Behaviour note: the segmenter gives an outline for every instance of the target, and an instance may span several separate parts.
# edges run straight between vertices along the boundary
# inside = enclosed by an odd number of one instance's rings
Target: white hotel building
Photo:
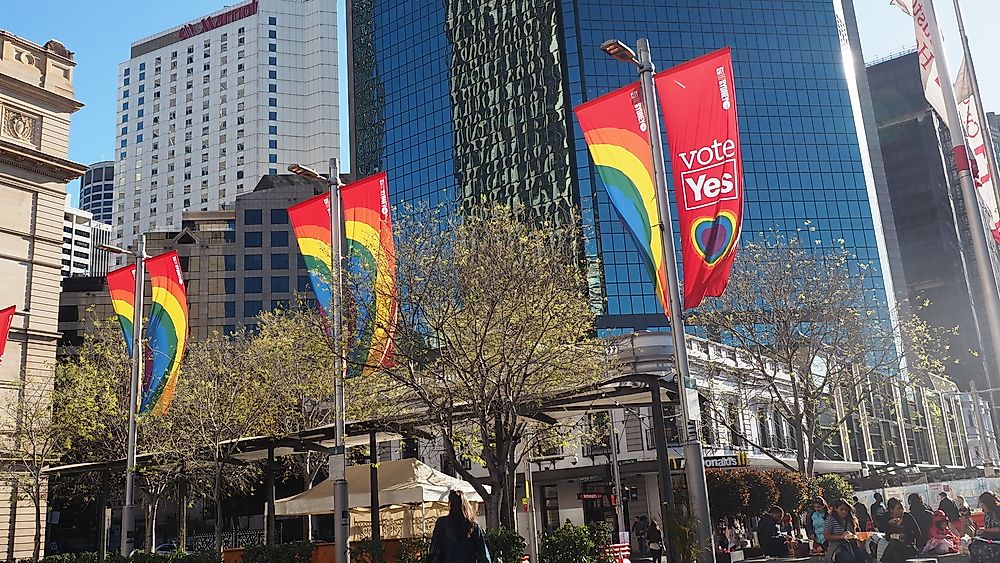
[[[336,2],[321,0],[254,0],[233,6],[133,43],[130,60],[120,64],[117,119],[114,229],[119,243],[129,246],[143,232],[180,227],[182,211],[216,210],[234,202],[237,195],[252,191],[261,175],[283,172],[290,163],[301,163],[325,172],[329,158],[339,155],[339,110]]]

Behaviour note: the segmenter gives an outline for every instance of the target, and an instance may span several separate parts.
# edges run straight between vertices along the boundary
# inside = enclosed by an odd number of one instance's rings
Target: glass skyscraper
[[[603,309],[598,326],[608,332],[664,326],[665,320],[640,257],[595,173],[571,108],[636,80],[635,68],[609,58],[599,48],[610,37],[632,44],[640,37],[649,37],[660,70],[727,46],[732,47],[744,159],[746,208],[743,241],[773,230],[829,244],[840,240],[859,260],[882,272],[877,223],[873,218],[863,150],[858,138],[841,45],[846,32],[831,0],[382,0],[353,0],[351,7],[353,164],[359,176],[387,170],[394,203],[453,204],[459,209],[494,202],[526,207],[557,222],[576,212],[583,220],[587,237],[585,248],[594,302]],[[878,272],[869,279],[877,294],[885,296],[883,279]]]

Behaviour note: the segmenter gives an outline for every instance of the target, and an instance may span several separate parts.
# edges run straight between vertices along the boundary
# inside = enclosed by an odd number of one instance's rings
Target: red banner
[[[2,359],[9,333],[15,311],[15,306],[10,306],[0,311],[0,362]]]
[[[742,164],[737,119],[737,109],[730,50],[726,48],[657,74],[654,79],[664,116],[672,167],[682,243],[685,308],[697,307],[706,296],[720,296],[726,288],[742,224],[743,197]]]

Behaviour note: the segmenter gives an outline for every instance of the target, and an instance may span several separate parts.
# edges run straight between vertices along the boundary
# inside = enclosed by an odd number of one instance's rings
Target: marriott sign
[[[258,0],[253,0],[252,2],[232,9],[216,16],[208,16],[202,19],[198,22],[190,23],[183,26],[178,32],[179,39],[184,40],[214,29],[256,14],[258,10]]]

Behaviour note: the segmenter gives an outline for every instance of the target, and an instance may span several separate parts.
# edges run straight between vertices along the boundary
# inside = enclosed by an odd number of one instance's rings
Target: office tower
[[[971,350],[994,349],[985,317],[977,327],[975,306],[983,304],[975,259],[972,252],[965,206],[951,162],[950,137],[924,97],[917,53],[911,52],[869,65],[868,72],[896,226],[907,284],[905,290],[914,299],[927,299],[930,303],[921,313],[931,325],[958,328],[958,334],[950,337],[950,352],[960,362],[949,367],[949,374],[963,387],[975,380],[982,389],[988,386],[981,357],[970,354]],[[990,248],[996,260],[997,248],[991,243]],[[977,334],[982,330],[982,342]]]
[[[114,161],[102,161],[89,166],[81,181],[79,197],[79,208],[92,214],[94,220],[110,225],[113,223],[114,197]]]
[[[237,195],[251,191],[260,175],[278,173],[294,162],[325,170],[328,159],[339,155],[339,114],[337,68],[336,3],[322,0],[255,0],[233,6],[133,43],[130,59],[119,66],[114,227],[120,243],[130,245],[140,233],[161,229],[179,229],[183,211],[214,211],[234,202]]]
[[[744,150],[746,219],[744,242],[773,229],[811,243],[842,244],[862,262],[873,266],[869,281],[883,314],[893,299],[889,266],[893,236],[883,232],[871,156],[878,148],[856,116],[865,106],[846,54],[856,38],[853,10],[829,0],[806,0],[763,6],[751,3],[669,0],[653,4],[637,0],[514,0],[497,4],[460,0],[416,0],[403,7],[389,0],[349,3],[353,163],[358,177],[382,170],[389,172],[393,203],[444,204],[467,210],[488,203],[512,204],[559,223],[574,212],[582,219],[587,237],[583,244],[592,301],[600,311],[598,325],[605,334],[666,325],[642,260],[595,173],[571,108],[636,80],[635,67],[610,59],[599,46],[612,37],[633,45],[639,37],[649,37],[660,70],[728,45],[732,47]]]
[[[112,256],[108,251],[102,250],[97,246],[111,244],[112,230],[111,226],[96,220],[90,212],[70,206],[70,198],[67,193],[63,223],[61,272],[63,277],[90,276],[102,276],[108,272]]]
[[[60,284],[60,262],[66,183],[84,173],[87,167],[67,160],[71,115],[83,106],[74,98],[73,81],[75,61],[72,53],[56,40],[39,45],[0,29],[0,201],[3,205],[3,231],[0,235],[0,307],[17,307],[0,367],[0,408],[3,412],[2,431],[7,435],[22,424],[20,402],[44,400],[52,390],[58,333],[57,324]],[[11,472],[20,471],[10,453],[0,452],[6,462],[0,470],[0,551],[9,561],[31,556],[36,532],[34,506],[23,491],[13,490],[17,482]],[[46,513],[44,496],[41,502],[42,515]],[[44,521],[40,534],[45,545]]]

